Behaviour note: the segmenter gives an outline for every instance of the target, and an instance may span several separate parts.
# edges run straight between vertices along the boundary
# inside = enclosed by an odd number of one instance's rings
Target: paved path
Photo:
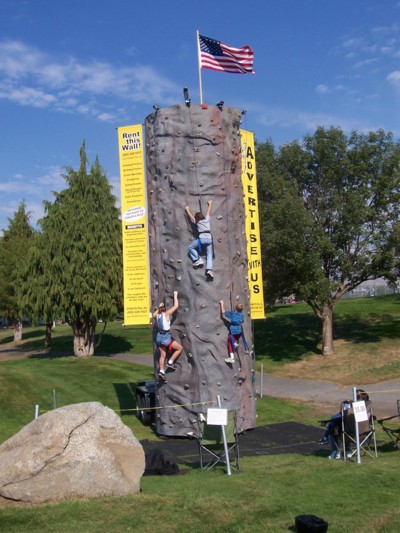
[[[297,400],[325,405],[335,413],[339,408],[341,401],[352,398],[353,391],[351,386],[342,386],[338,384],[326,381],[283,378],[278,376],[256,373],[256,391],[259,395],[277,398]],[[354,385],[367,391],[373,403],[374,413],[378,419],[396,414],[397,408],[397,401],[400,397],[400,379],[396,379],[369,385],[355,383]],[[128,354],[117,354],[110,356],[122,360],[129,361],[147,366],[153,366],[153,356],[149,354],[142,355]],[[10,349],[10,347],[0,347],[0,360],[30,355],[18,349]]]
[[[352,398],[353,391],[351,386],[342,386],[328,381],[295,379],[284,378],[276,376],[256,373],[256,392],[261,395],[261,386],[263,396],[268,396],[277,398],[288,399],[310,402],[327,405],[332,408],[332,412],[337,411],[340,405],[341,401]],[[367,391],[373,404],[374,412],[378,419],[395,414],[397,410],[397,400],[400,399],[400,379],[367,385],[354,383],[354,385]],[[147,366],[153,366],[153,355],[118,354],[113,357],[120,359],[133,362]]]

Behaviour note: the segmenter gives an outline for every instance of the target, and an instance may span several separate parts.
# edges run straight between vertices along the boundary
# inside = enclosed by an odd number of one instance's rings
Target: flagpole
[[[202,87],[201,66],[201,53],[199,36],[199,32],[197,29],[197,39],[198,59],[198,65],[199,79],[200,99],[200,103],[202,106],[203,102]]]

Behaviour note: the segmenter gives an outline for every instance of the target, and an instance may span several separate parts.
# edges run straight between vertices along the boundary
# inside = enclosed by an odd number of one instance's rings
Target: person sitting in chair
[[[330,443],[332,448],[331,452],[328,457],[330,459],[340,459],[341,457],[339,446],[338,438],[342,430],[342,410],[333,415],[326,425],[323,436],[318,443],[324,445]],[[356,392],[356,397],[357,401],[369,401],[369,395],[363,390],[359,388]],[[346,400],[341,404],[344,413],[352,406],[352,401]],[[346,454],[349,450],[345,450]]]

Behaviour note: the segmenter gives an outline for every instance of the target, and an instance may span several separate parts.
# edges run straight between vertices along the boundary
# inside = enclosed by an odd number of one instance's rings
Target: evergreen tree
[[[26,212],[26,206],[23,200],[19,206],[12,219],[8,219],[9,223],[8,228],[4,231],[3,236],[0,241],[0,313],[12,321],[14,329],[14,342],[22,340],[22,320],[21,303],[18,297],[17,291],[20,275],[24,267],[28,251],[33,241],[34,231],[29,222],[30,213]]]
[[[100,319],[105,322],[114,316],[121,309],[122,295],[122,250],[119,214],[109,183],[97,158],[88,175],[85,146],[84,142],[80,151],[80,166],[78,172],[69,167],[64,177],[68,185],[67,189],[55,194],[54,202],[45,202],[45,216],[39,223],[42,230],[30,255],[22,289],[25,304],[47,322],[56,318],[66,320],[73,330],[73,348],[75,356],[86,356],[94,354],[96,325]]]

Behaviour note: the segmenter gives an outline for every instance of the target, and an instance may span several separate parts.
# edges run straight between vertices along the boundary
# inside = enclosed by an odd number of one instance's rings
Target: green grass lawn
[[[152,353],[152,330],[150,325],[124,327],[121,321],[113,321],[107,323],[100,345],[96,350],[96,354],[137,353],[135,354],[148,353]],[[50,355],[67,354],[73,355],[72,329],[66,324],[62,325],[57,325],[52,331],[52,343],[50,349],[45,349],[44,345],[45,333],[45,326],[27,327],[23,327],[23,337],[22,341],[18,343],[18,348],[28,351],[44,351]],[[13,338],[13,331],[9,328],[0,332],[0,347],[12,346]],[[97,325],[97,333],[100,334],[103,328],[103,323]]]
[[[299,514],[315,514],[329,522],[329,533],[397,533],[400,529],[400,512],[398,504],[397,473],[398,455],[386,452],[375,461],[368,461],[361,465],[332,462],[320,457],[291,455],[248,458],[242,458],[242,472],[228,477],[221,469],[205,473],[193,468],[184,476],[158,476],[141,478],[142,492],[134,496],[119,498],[105,498],[88,501],[67,502],[30,508],[7,508],[0,511],[0,526],[2,531],[9,533],[36,533],[51,532],[62,533],[135,532],[152,533],[217,532],[280,533],[294,530],[294,518]]]
[[[380,381],[400,376],[400,294],[370,298],[346,299],[339,302],[334,310],[334,338],[335,354],[331,357],[321,357],[321,324],[307,304],[283,305],[274,307],[269,313],[266,321],[254,321],[254,344],[258,370],[263,364],[264,372],[278,373],[290,377],[308,377],[312,374],[315,379],[335,379],[343,385],[356,382],[367,382]],[[119,320],[108,323],[100,345],[95,353],[100,354],[133,353],[138,354],[152,353],[152,330],[150,325],[130,327],[124,327]],[[53,339],[51,349],[44,350],[44,327],[24,328],[23,339],[18,346],[21,350],[43,350],[50,355],[72,354],[72,334],[69,325],[55,327],[52,334]],[[1,330],[0,335],[0,348],[12,345],[13,336],[11,330]],[[99,333],[103,324],[98,325]]]
[[[329,532],[370,533],[392,533],[400,531],[400,515],[397,486],[400,451],[394,450],[383,433],[377,430],[379,459],[364,458],[361,466],[353,462],[328,461],[325,454],[245,457],[241,459],[242,472],[228,477],[223,468],[208,472],[200,472],[197,464],[180,466],[189,470],[186,475],[144,477],[141,482],[142,492],[132,497],[84,500],[28,507],[21,506],[0,508],[0,530],[6,533],[45,532],[86,533],[135,531],[150,532],[294,532],[294,517],[299,514],[316,514],[329,522]],[[54,394],[58,406],[87,401],[99,401],[116,411],[139,439],[157,439],[151,428],[142,426],[135,415],[135,383],[152,377],[152,369],[104,356],[80,359],[70,356],[72,341],[69,326],[56,326],[50,353],[25,357],[18,354],[0,362],[0,442],[4,441],[33,419],[35,405],[39,405],[42,413],[53,408]],[[341,301],[335,313],[335,360],[352,353],[352,372],[368,373],[365,361],[382,353],[382,376],[390,369],[396,371],[399,337],[400,297],[386,297]],[[314,362],[324,360],[319,353],[319,323],[306,305],[299,304],[292,306],[280,306],[270,313],[267,321],[255,323],[255,337],[258,360],[269,366],[271,370],[290,374],[293,369],[307,371],[313,364],[321,375],[324,367]],[[264,397],[257,399],[257,425],[295,420],[315,424],[324,414],[307,405]],[[123,328],[120,322],[109,323],[100,352],[106,354],[126,352],[151,353],[151,331],[149,327]],[[19,349],[43,351],[44,328],[26,328]],[[0,349],[11,347],[12,331],[0,331]]]
[[[241,460],[242,472],[228,477],[223,468],[208,472],[200,472],[197,464],[181,465],[181,469],[188,469],[187,475],[144,477],[141,483],[142,493],[124,498],[102,498],[89,501],[84,500],[28,507],[21,506],[0,508],[0,532],[75,532],[96,533],[100,531],[192,532],[275,532],[288,531],[294,524],[296,514],[315,514],[330,522],[329,532],[396,532],[400,530],[400,515],[398,508],[397,476],[399,453],[386,443],[383,435],[379,433],[379,456],[377,461],[366,457],[361,465],[327,460],[325,455],[297,455],[245,457]],[[151,369],[108,357],[79,358],[59,356],[22,358],[0,362],[0,407],[2,414],[0,428],[0,443],[33,419],[35,404],[40,404],[41,413],[53,408],[54,390],[58,406],[84,401],[98,400],[116,411],[139,439],[157,439],[151,428],[142,426],[134,414],[135,382],[151,377]],[[319,416],[306,405],[263,397],[257,400],[257,425],[293,420],[316,424]]]

